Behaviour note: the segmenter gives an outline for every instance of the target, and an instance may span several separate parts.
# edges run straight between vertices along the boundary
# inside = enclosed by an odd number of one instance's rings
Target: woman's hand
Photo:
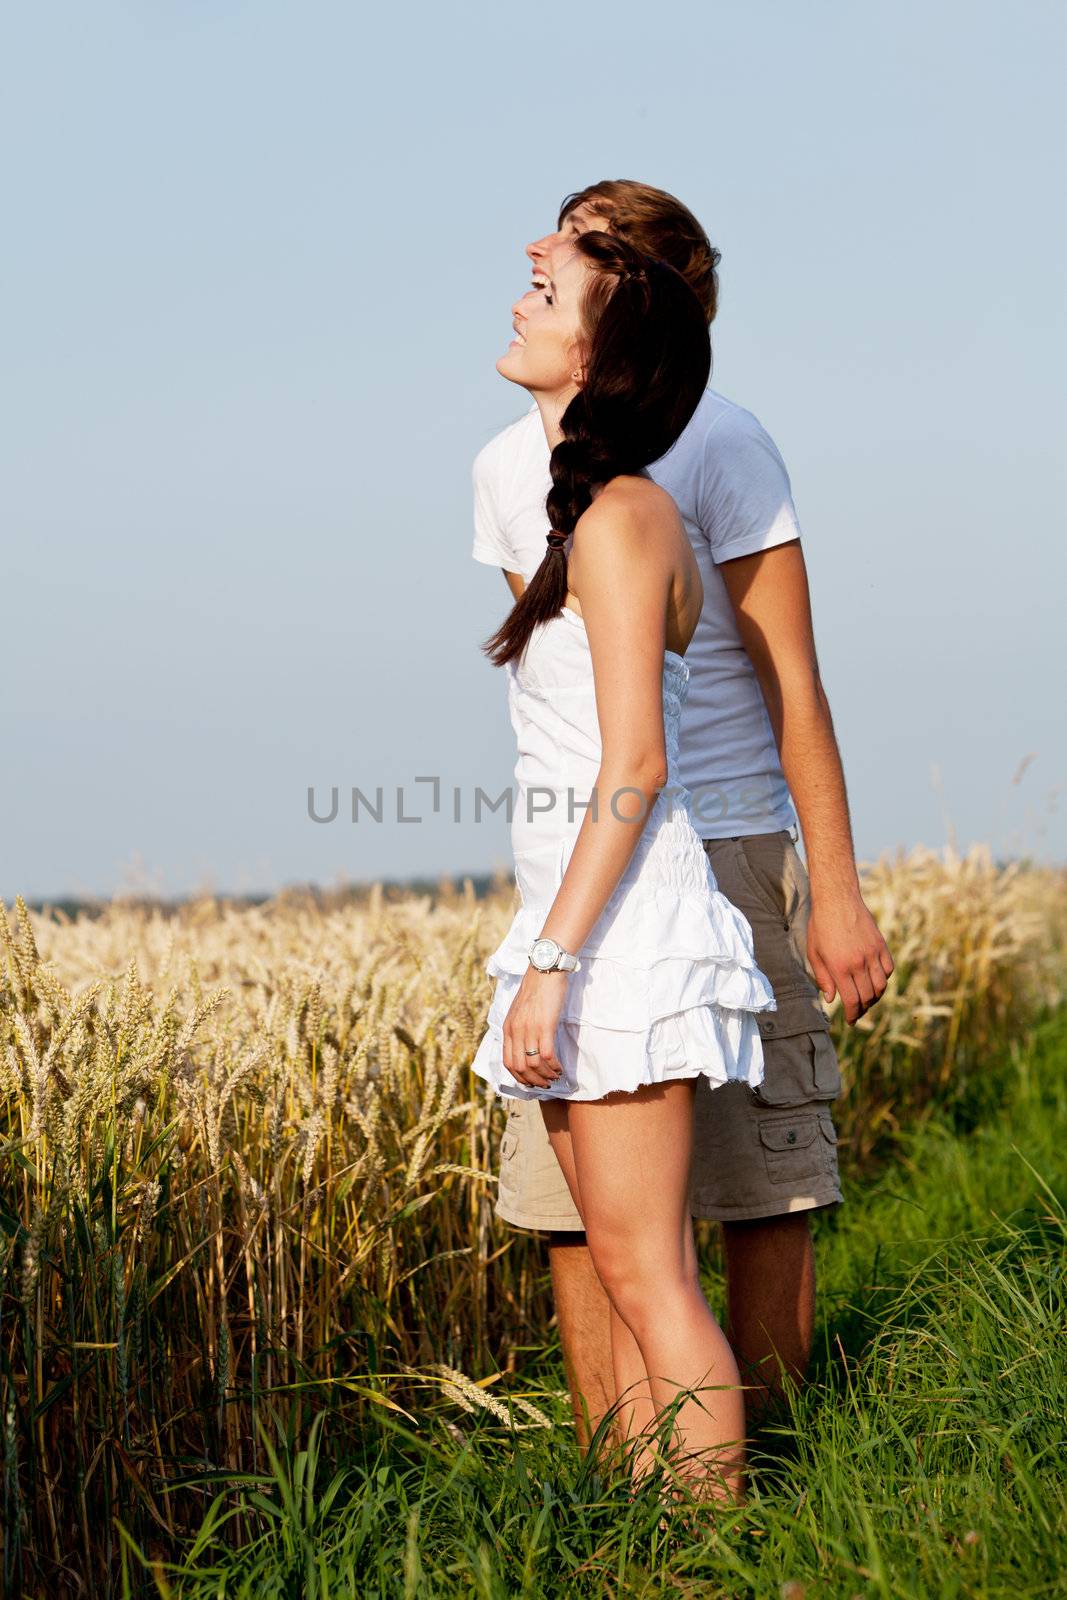
[[[530,1088],[548,1088],[560,1076],[562,1069],[555,1052],[555,1035],[570,973],[558,970],[542,973],[531,965],[524,976],[506,1017],[503,1029],[503,1059],[505,1065],[517,1081]]]

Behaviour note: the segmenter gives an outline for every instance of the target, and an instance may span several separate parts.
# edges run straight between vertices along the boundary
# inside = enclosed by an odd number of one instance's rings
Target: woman
[[[605,233],[586,233],[546,285],[527,293],[513,309],[516,336],[497,369],[534,396],[552,449],[548,549],[539,569],[485,649],[507,671],[510,714],[520,747],[512,841],[522,906],[485,970],[498,981],[473,1069],[501,1094],[537,1098],[611,1304],[613,1367],[624,1433],[634,1439],[672,1402],[686,1474],[708,1494],[738,1496],[743,1463],[743,1400],[734,1356],[700,1289],[688,1202],[695,1079],[762,1081],[763,1056],[754,1012],[775,1009],[772,987],[753,961],[751,926],[718,889],[675,771],[679,717],[689,681],[684,655],[701,613],[703,590],[696,560],[674,503],[642,470],[667,452],[687,424],[708,381],[711,353],[705,314],[680,274]]]

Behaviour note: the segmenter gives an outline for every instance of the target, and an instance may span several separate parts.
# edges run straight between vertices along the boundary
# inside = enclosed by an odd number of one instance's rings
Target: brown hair
[[[575,247],[594,268],[583,292],[579,315],[587,349],[583,385],[564,411],[560,424],[563,436],[550,457],[552,485],[546,503],[553,543],[511,612],[482,648],[499,667],[521,654],[536,626],[560,614],[568,589],[565,540],[593,499],[594,490],[619,475],[637,473],[666,454],[688,424],[707,385],[711,362],[710,337],[702,306],[683,276],[669,262],[648,257],[614,234],[591,231],[576,238]]]
[[[669,193],[640,182],[629,180],[603,180],[568,196],[561,206],[558,225],[561,230],[570,212],[585,204],[610,221],[610,231],[647,255],[667,261],[685,278],[703,307],[709,324],[714,320],[718,306],[718,267],[722,253],[711,244],[703,228],[687,207]]]

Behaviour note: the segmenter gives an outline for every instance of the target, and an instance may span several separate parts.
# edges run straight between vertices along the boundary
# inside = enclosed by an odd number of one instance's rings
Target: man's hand
[[[562,1068],[555,1054],[555,1035],[570,973],[564,971],[538,972],[532,965],[524,976],[506,1017],[503,1030],[503,1062],[516,1080],[530,1088],[548,1088],[561,1074]],[[537,1051],[537,1055],[527,1055],[526,1050]]]
[[[826,1001],[830,1003],[839,992],[847,1022],[854,1025],[883,995],[895,964],[873,917],[859,894],[854,893],[812,903],[807,932],[807,954],[813,973]]]

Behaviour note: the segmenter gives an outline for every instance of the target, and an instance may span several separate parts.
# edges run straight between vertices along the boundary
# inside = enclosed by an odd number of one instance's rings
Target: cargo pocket
[[[811,1034],[813,1053],[813,1066],[814,1080],[819,1097],[825,1099],[835,1099],[841,1092],[842,1084],[838,1054],[829,1032],[821,1031]]]
[[[812,1111],[789,1117],[766,1118],[760,1123],[759,1134],[769,1178],[773,1183],[783,1184],[823,1175],[827,1166],[827,1145],[821,1126],[819,1113]]]
[[[766,1019],[760,1017],[760,1031],[765,1045],[777,1038],[774,1048],[764,1050],[764,1082],[752,1091],[760,1104],[770,1106],[802,1106],[835,1098],[840,1093],[841,1082],[836,1050],[828,1032],[824,1029],[800,1031],[797,1027],[782,1036],[766,1028],[776,1020],[772,1012]]]
[[[501,1137],[499,1146],[496,1178],[497,1200],[505,1205],[514,1207],[518,1202],[518,1179],[521,1169],[515,1162],[514,1158],[518,1143],[518,1136],[515,1130],[506,1128]]]

